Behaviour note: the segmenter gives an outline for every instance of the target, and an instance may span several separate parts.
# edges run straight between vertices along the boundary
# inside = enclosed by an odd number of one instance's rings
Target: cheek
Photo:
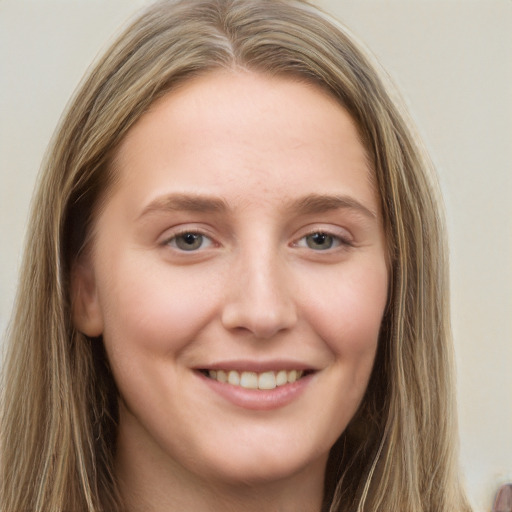
[[[336,356],[348,359],[373,359],[377,345],[380,328],[387,301],[388,289],[388,274],[384,261],[372,265],[338,269],[329,276],[325,276],[324,281],[330,284],[322,290],[313,290],[309,295],[307,302],[308,320]]]
[[[218,301],[217,283],[210,277],[207,287],[201,272],[192,273],[186,269],[176,270],[161,262],[150,265],[139,265],[138,257],[125,261],[119,259],[115,268],[108,268],[104,281],[106,285],[99,291],[104,313],[105,327],[104,338],[107,345],[119,345],[125,350],[141,352],[150,351],[155,355],[178,352],[206,325],[214,313],[215,305]]]

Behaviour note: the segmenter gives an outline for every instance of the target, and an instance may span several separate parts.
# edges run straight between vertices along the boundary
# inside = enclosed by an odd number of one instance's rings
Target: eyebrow
[[[183,211],[203,213],[223,213],[230,209],[226,201],[221,198],[199,194],[172,194],[167,196],[157,198],[145,207],[139,217],[143,217],[149,214],[163,212]],[[371,210],[355,199],[349,196],[341,195],[315,194],[311,194],[293,201],[286,206],[287,210],[295,212],[301,215],[309,215],[336,210],[345,209],[354,210],[371,219],[377,219],[377,213]]]
[[[326,212],[335,210],[344,209],[354,210],[371,219],[377,219],[377,213],[363,205],[362,203],[351,197],[343,195],[330,195],[312,194],[292,202],[289,208],[299,212],[300,214],[307,215]]]
[[[220,198],[193,194],[172,194],[167,196],[158,198],[147,205],[143,210],[139,217],[143,217],[151,213],[181,211],[208,213],[219,213],[227,211],[228,207],[226,202]]]

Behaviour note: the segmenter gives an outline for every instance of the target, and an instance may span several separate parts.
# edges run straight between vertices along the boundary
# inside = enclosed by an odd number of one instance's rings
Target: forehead
[[[268,197],[292,194],[298,188],[308,188],[309,192],[322,194],[344,181],[345,192],[362,194],[367,201],[375,202],[371,171],[366,153],[352,118],[334,98],[318,86],[287,77],[271,77],[247,71],[217,71],[188,81],[155,102],[149,110],[130,130],[118,149],[114,160],[119,183],[137,188],[142,195],[145,189],[164,187],[164,181],[177,192],[187,192],[186,188],[193,184],[197,191],[222,195],[230,190],[248,200],[252,192],[266,190]]]

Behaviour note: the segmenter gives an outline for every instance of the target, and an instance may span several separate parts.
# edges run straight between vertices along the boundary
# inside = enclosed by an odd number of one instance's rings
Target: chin
[[[200,472],[207,471],[208,475],[203,475],[209,480],[221,481],[225,484],[232,486],[255,486],[281,482],[296,477],[302,473],[310,477],[312,472],[323,475],[327,462],[328,452],[320,454],[302,453],[292,446],[288,447],[284,446],[275,448],[267,444],[267,449],[262,449],[261,443],[255,450],[241,449],[234,453],[226,453],[219,459],[218,455],[208,463],[205,458]]]

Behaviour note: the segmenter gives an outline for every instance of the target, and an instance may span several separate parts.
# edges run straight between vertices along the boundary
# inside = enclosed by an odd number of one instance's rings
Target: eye
[[[320,233],[314,233],[306,236],[305,239],[306,244],[310,249],[319,250],[327,250],[332,248],[338,241],[331,235],[324,233],[318,232]]]
[[[306,235],[300,239],[296,244],[299,247],[303,247],[311,249],[315,251],[325,251],[336,248],[343,245],[351,245],[346,240],[339,236],[322,231],[318,231]]]
[[[166,244],[181,251],[188,251],[186,252],[196,251],[200,249],[204,249],[212,245],[212,240],[208,237],[200,233],[194,232],[184,232],[176,235],[169,239]]]

